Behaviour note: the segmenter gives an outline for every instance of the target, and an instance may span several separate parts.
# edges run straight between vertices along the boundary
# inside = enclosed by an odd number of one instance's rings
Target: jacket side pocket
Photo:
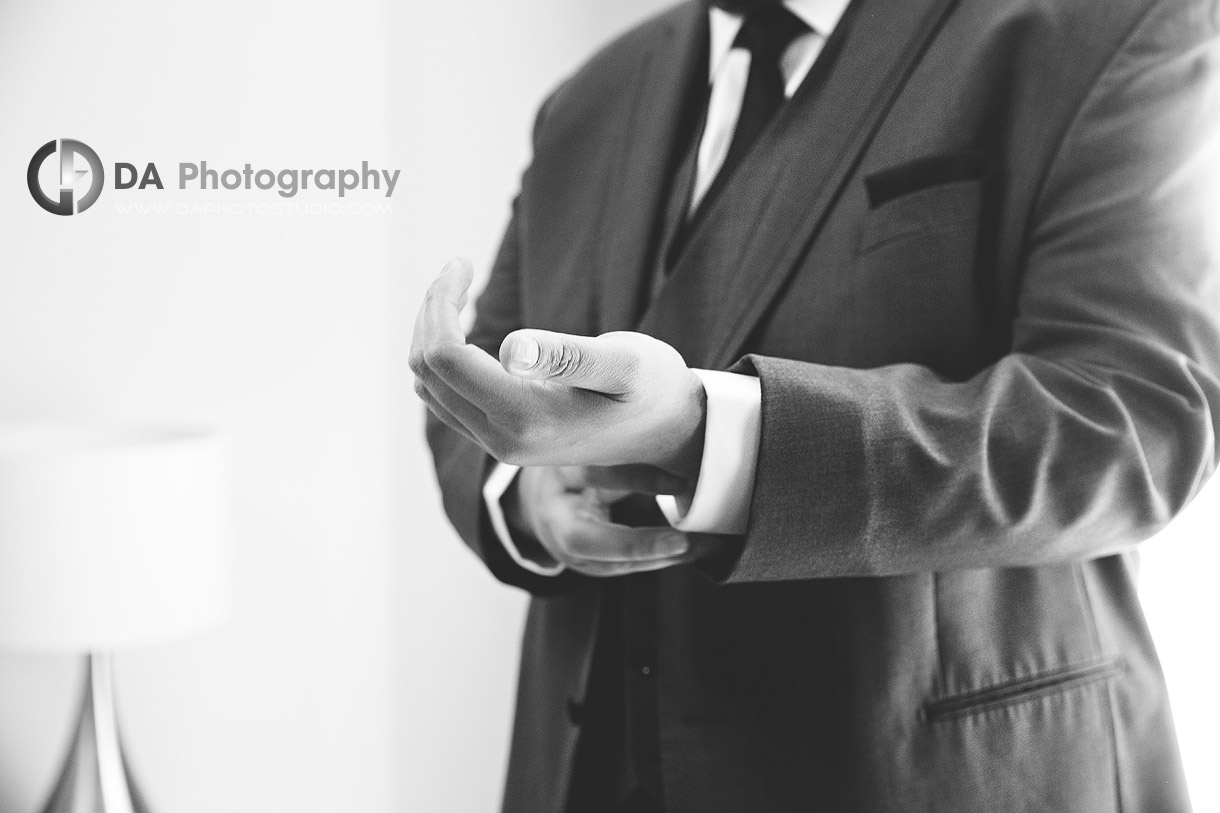
[[[1121,673],[1123,666],[1118,658],[1108,659],[1067,666],[1007,681],[971,691],[949,696],[928,702],[924,706],[922,716],[927,723],[935,723],[1011,706],[1112,679]]]

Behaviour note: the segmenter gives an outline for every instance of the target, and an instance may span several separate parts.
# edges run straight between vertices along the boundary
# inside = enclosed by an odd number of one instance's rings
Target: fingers
[[[410,353],[410,366],[417,376],[424,377],[430,372],[429,361],[440,357],[441,351],[466,346],[465,337],[461,330],[459,319],[460,312],[465,303],[472,273],[469,262],[459,258],[448,262],[426,293],[415,322]]]
[[[589,518],[573,527],[568,538],[566,552],[574,558],[588,562],[613,563],[638,563],[672,559],[686,554],[690,546],[683,534],[667,528],[640,528],[617,525],[604,520]]]
[[[646,572],[653,572],[688,562],[688,556],[645,562],[621,563],[603,563],[583,562],[578,564],[568,565],[574,570],[587,576],[598,578],[611,578]]]
[[[632,494],[657,495],[662,494],[673,495],[685,493],[690,490],[685,480],[658,467],[646,464],[625,464],[616,466],[565,466],[554,469],[563,489],[572,492],[586,491],[603,505],[610,505]]]
[[[465,338],[459,323],[459,314],[466,304],[468,299],[469,288],[473,280],[473,266],[468,258],[458,257],[448,261],[426,295],[425,308],[430,320],[429,326],[442,341],[454,341],[464,344]]]
[[[604,507],[591,500],[587,492],[567,492],[556,496],[549,529],[552,553],[560,560],[572,565],[586,563],[610,565],[615,564],[624,565],[663,562],[685,555],[690,547],[687,536],[669,527],[639,528],[620,525],[609,522]]]
[[[421,349],[438,344],[464,344],[466,339],[460,328],[459,315],[467,300],[469,287],[473,278],[473,269],[470,261],[464,258],[453,258],[446,263],[440,275],[433,281],[425,295],[415,326],[413,346]]]
[[[466,303],[473,272],[469,260],[457,257],[447,263],[441,273],[428,289],[415,323],[410,358],[410,367],[422,385],[456,417],[462,421],[471,408],[483,415],[493,414],[500,418],[513,418],[528,413],[530,405],[521,379],[506,373],[497,361],[477,346],[467,344],[460,325],[460,312]],[[468,402],[470,408],[462,408],[455,402],[459,399]]]
[[[600,499],[595,489],[582,487],[585,475],[581,467],[525,467],[518,480],[518,494],[528,530],[555,560],[576,571],[593,577],[609,577],[656,570],[692,561],[695,551],[693,539],[667,526],[642,528],[611,523],[609,505]]]
[[[629,575],[634,573],[649,572],[679,565],[691,563],[701,559],[724,555],[729,552],[731,545],[726,538],[707,535],[696,535],[690,539],[690,548],[686,553],[672,557],[645,561],[603,563],[599,562],[583,561],[568,565],[573,569],[586,575],[601,578]]]
[[[432,414],[452,429],[478,445],[482,445],[479,440],[467,426],[470,421],[464,422],[460,419],[434,396],[432,392],[417,378],[414,385],[415,392]],[[485,422],[485,416],[481,419]]]
[[[654,495],[671,495],[684,493],[690,489],[686,480],[655,466],[644,464],[628,464],[608,467],[595,466],[582,467],[584,486],[610,491]]]
[[[597,337],[588,337],[524,328],[509,334],[500,346],[500,361],[504,369],[518,377],[536,380],[545,380],[613,395],[628,393],[636,384],[646,349],[642,335],[627,333],[612,333]]]
[[[466,344],[460,325],[459,315],[467,300],[473,272],[470,262],[462,257],[449,261],[429,288],[416,320],[410,356],[410,366],[416,377],[416,391],[438,418],[477,442],[479,434],[487,430],[487,410],[506,403],[506,394],[514,388],[519,390],[522,382],[506,375],[495,359],[476,346]]]

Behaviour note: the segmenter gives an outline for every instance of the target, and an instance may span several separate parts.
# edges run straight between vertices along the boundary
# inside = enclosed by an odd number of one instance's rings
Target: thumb
[[[596,337],[588,337],[527,329],[513,332],[506,337],[500,347],[500,361],[506,371],[521,378],[554,381],[565,385],[611,394],[626,393],[635,387],[644,349],[626,333],[614,333]]]

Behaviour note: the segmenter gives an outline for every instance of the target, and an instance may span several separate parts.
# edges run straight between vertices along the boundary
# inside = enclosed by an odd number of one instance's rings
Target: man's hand
[[[611,466],[627,464],[651,466],[679,477],[692,488],[697,479],[702,449],[706,405],[702,385],[674,348],[645,334],[622,332],[592,338],[534,330],[518,330],[503,339],[499,363],[481,349],[466,343],[457,318],[466,301],[473,270],[467,260],[451,260],[428,292],[416,322],[409,363],[416,376],[416,391],[436,416],[501,461],[528,466],[584,465]]]
[[[629,493],[659,494],[674,493],[686,486],[682,480],[649,466],[595,467],[546,467],[523,467],[505,503],[507,520],[514,530],[537,540],[551,561],[589,576],[606,577],[656,570],[693,561],[718,552],[717,539],[690,537],[668,526],[641,528],[610,523],[610,504]]]

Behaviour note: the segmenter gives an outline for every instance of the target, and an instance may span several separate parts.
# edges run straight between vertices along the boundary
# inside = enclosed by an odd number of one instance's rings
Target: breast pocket
[[[985,181],[980,177],[943,181],[938,179],[915,189],[886,187],[887,195],[863,215],[858,232],[854,286],[856,309],[878,333],[866,341],[876,349],[876,364],[905,363],[925,364],[954,379],[975,373],[986,355],[984,325],[987,282],[980,279],[980,247],[982,242]]]
[[[983,183],[980,179],[939,184],[907,193],[887,201],[867,213],[861,226],[857,252],[861,257],[882,250],[898,248],[903,254],[893,254],[892,259],[904,259],[903,265],[915,265],[926,253],[929,260],[947,248],[957,249],[959,253],[972,255],[979,233]],[[918,252],[914,257],[904,254],[913,249]]]

